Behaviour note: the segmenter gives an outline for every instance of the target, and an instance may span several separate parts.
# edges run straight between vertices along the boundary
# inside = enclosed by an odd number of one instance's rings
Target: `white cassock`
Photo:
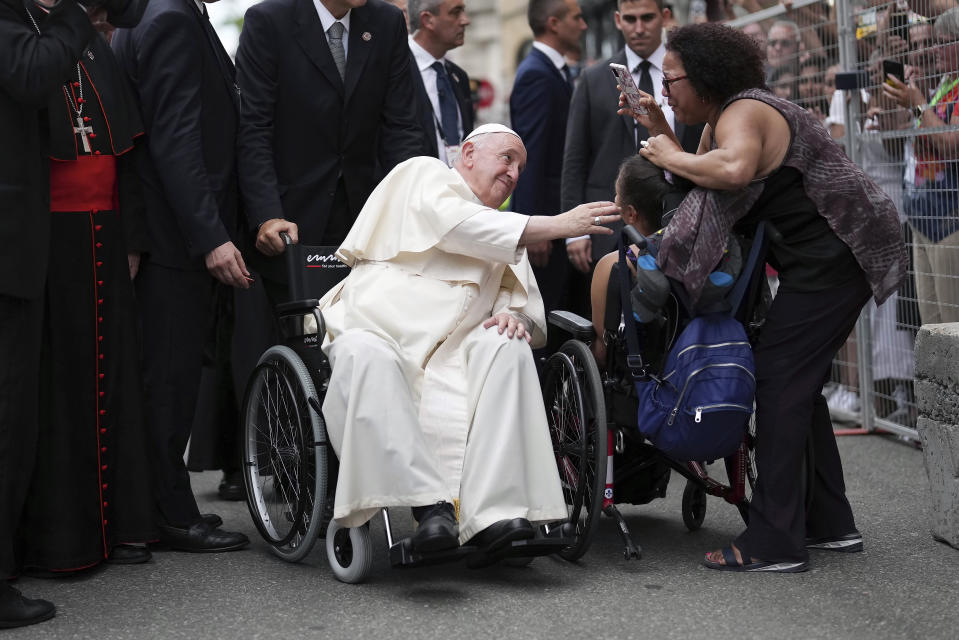
[[[544,308],[525,250],[517,244],[529,218],[510,212],[499,212],[480,203],[458,172],[435,158],[420,157],[399,164],[373,192],[336,256],[353,268],[349,276],[320,301],[328,331],[324,347],[334,371],[322,406],[329,436],[340,462],[333,517],[343,526],[359,526],[385,506],[425,506],[442,500],[458,505],[461,543],[498,520],[524,517],[534,523],[567,519],[532,352],[527,342],[482,327],[482,322],[501,311],[525,315],[536,347],[546,342]]]

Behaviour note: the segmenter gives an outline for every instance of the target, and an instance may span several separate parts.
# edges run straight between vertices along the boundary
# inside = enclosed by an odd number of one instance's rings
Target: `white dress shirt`
[[[342,40],[344,55],[348,58],[348,44],[350,28],[350,21],[351,9],[340,19],[336,19],[328,9],[322,4],[321,0],[313,0],[313,3],[319,16],[324,33],[327,33],[332,24],[337,21],[342,23],[345,29]]]
[[[540,51],[549,58],[549,59],[557,69],[562,73],[562,68],[567,65],[563,55],[553,48],[539,41],[534,41],[532,47]]]
[[[445,64],[445,58],[437,59],[414,40],[411,34],[408,39],[410,49],[422,78],[434,115],[434,127],[436,135],[438,158],[448,164],[446,148],[447,144],[441,135],[441,114],[437,84],[437,72],[432,66],[436,61]],[[463,129],[462,116],[459,111],[459,105],[457,104],[457,129],[458,138],[457,142],[463,138]],[[450,86],[455,81],[450,77]]]

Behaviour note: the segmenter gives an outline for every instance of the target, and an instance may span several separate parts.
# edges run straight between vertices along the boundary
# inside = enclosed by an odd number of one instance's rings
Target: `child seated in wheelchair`
[[[671,286],[667,278],[656,266],[655,257],[664,233],[663,227],[688,190],[683,186],[669,182],[661,169],[640,155],[629,157],[621,164],[615,186],[615,202],[620,207],[623,223],[634,227],[646,240],[646,247],[629,246],[627,250],[627,265],[630,271],[630,304],[635,318],[643,325],[645,336],[644,345],[652,352],[646,358],[654,358],[665,353],[676,330],[676,324],[680,311],[677,304],[672,313],[664,313],[664,308],[670,300]],[[621,309],[618,278],[618,251],[612,251],[597,262],[591,284],[592,321],[597,338],[590,346],[599,367],[605,369],[608,363],[608,346],[619,330]],[[722,260],[710,276],[696,309],[697,313],[713,310],[720,304],[738,276],[742,265],[742,250],[738,241],[732,236]]]

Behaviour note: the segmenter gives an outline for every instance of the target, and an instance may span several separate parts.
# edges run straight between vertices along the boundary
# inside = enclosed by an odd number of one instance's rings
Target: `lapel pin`
[[[363,41],[368,42],[372,39],[372,34],[367,31],[362,33],[361,37]]]

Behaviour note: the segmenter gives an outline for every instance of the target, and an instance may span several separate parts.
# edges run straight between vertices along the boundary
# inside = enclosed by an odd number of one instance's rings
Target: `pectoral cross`
[[[91,147],[89,141],[88,134],[92,134],[93,130],[92,126],[84,126],[83,117],[77,114],[76,121],[78,126],[73,128],[74,134],[80,134],[82,139],[83,149],[86,153],[91,153]]]

